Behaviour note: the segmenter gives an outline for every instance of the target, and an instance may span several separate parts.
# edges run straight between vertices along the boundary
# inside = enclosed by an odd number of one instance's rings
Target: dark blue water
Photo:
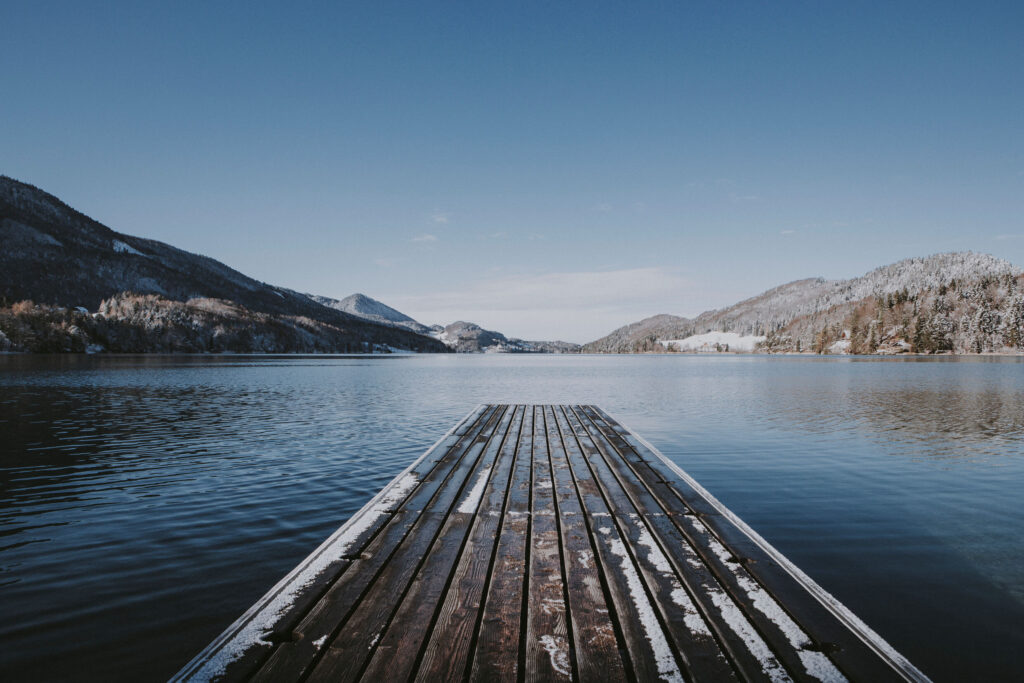
[[[479,402],[595,402],[644,435],[936,680],[1014,680],[1024,674],[1024,362],[1019,358],[874,359],[714,356],[559,357],[555,356],[249,357],[0,357],[0,680],[162,680],[177,670],[414,458]]]

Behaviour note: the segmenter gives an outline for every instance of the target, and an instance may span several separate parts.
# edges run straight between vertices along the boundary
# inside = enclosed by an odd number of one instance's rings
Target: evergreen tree
[[[1024,294],[1018,294],[1007,299],[1003,313],[1000,330],[1003,345],[1014,348],[1024,348]]]

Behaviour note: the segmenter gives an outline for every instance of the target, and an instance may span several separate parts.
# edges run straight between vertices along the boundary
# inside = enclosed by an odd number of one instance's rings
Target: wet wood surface
[[[176,676],[176,680],[347,681],[637,681],[660,680],[697,681],[927,680],[922,674],[677,467],[599,408],[585,405],[487,405],[472,412]]]

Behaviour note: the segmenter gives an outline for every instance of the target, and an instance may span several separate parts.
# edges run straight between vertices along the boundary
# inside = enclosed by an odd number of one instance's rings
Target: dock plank
[[[750,578],[737,558],[723,548],[697,517],[677,508],[671,499],[669,509],[676,514],[665,519],[666,523],[659,525],[659,533],[670,555],[682,555],[686,561],[703,564],[725,592],[732,605],[741,610],[747,623],[755,629],[760,639],[755,647],[768,646],[772,652],[770,657],[766,655],[763,662],[769,674],[780,663],[796,680],[816,680],[822,674],[833,680],[843,679],[842,675],[819,649],[807,649],[813,645],[809,637],[788,617],[775,600]],[[600,429],[608,426],[590,407],[580,411],[587,415],[604,449],[604,459],[642,514],[665,515],[666,509],[632,468],[616,432]],[[792,630],[783,630],[786,625]]]
[[[621,461],[609,453],[611,446],[587,416],[584,409],[575,412],[595,449],[591,463],[599,473],[598,479],[615,497],[620,519],[634,544],[639,545],[643,535],[638,520],[640,514],[645,515],[648,534],[652,531],[655,541],[681,582],[685,582],[690,594],[695,597],[706,623],[712,628],[729,657],[742,676],[748,680],[785,680],[789,675],[773,650],[749,619],[748,615],[721,583],[688,539],[676,528],[666,510],[653,501],[648,490],[639,483]]]
[[[421,528],[411,536],[412,542],[399,548],[399,554],[384,566],[341,629],[327,643],[306,679],[310,682],[359,680],[368,659],[374,654],[396,610],[400,608],[410,588],[422,589],[423,583],[413,583],[422,566],[427,563],[428,588],[436,584],[437,578],[432,570],[441,572],[461,546],[460,532],[467,526],[463,518],[453,520],[452,512],[475,480],[481,476],[488,477],[498,450],[492,446],[500,437],[506,409],[502,408],[495,413],[493,420],[477,439],[467,458],[473,460],[460,480],[453,478],[423,514]],[[425,609],[433,610],[434,604],[412,606],[416,618],[423,619]],[[395,653],[402,657],[416,656],[414,646]]]
[[[437,656],[436,648],[430,662],[437,672],[431,680],[461,678],[464,673],[464,654],[475,625],[479,594],[489,567],[497,515],[487,514],[492,504],[499,510],[505,497],[515,449],[505,448],[511,435],[515,441],[512,429],[514,410],[508,409],[490,443],[481,468],[463,491],[455,507],[451,509],[437,540],[424,560],[413,582],[380,640],[363,676],[370,680],[408,680],[417,670],[429,676],[429,668],[417,657],[427,638],[442,634],[451,640],[445,641],[448,659]],[[456,657],[456,652],[463,652],[462,657]]]
[[[595,551],[569,464],[566,449],[553,407],[545,406],[543,410],[550,465],[553,474],[556,512],[559,524],[563,551],[563,574],[566,578],[566,589],[575,656],[580,678],[586,680],[627,681],[626,670],[600,575],[595,564]]]
[[[380,573],[387,572],[392,575],[397,567],[406,567],[425,553],[434,532],[441,522],[437,515],[426,512],[431,505],[444,505],[450,502],[461,488],[494,430],[500,411],[493,406],[478,422],[478,429],[471,430],[460,442],[460,449],[452,451],[451,468],[437,472],[429,481],[429,485],[419,487],[411,498],[404,502],[380,534],[305,617],[297,629],[302,637],[280,645],[253,678],[258,681],[293,680],[302,675],[318,658],[326,643],[331,642]]]
[[[523,620],[526,589],[530,524],[532,474],[533,408],[524,406],[516,459],[489,584],[487,588],[472,661],[470,679],[474,681],[517,681],[521,670],[520,655],[526,656],[522,644],[526,632]]]
[[[644,564],[643,572],[651,583],[653,592],[662,608],[662,615],[680,658],[683,672],[689,679],[724,681],[737,680],[737,675],[715,638],[710,626],[691,597],[692,589],[688,592],[683,581],[672,570],[660,547],[638,526],[633,535],[639,542],[636,549]],[[596,459],[601,457],[571,409],[562,408],[560,424],[567,439],[572,445],[571,450],[582,453],[585,443],[593,473]],[[662,521],[655,516],[654,522]]]
[[[479,514],[474,510],[475,517],[471,533],[433,627],[428,634],[429,639],[415,677],[419,681],[454,680],[465,676],[472,653],[471,649],[479,621],[485,595],[495,559],[498,535],[507,507],[523,419],[524,407],[516,406],[508,430],[502,445],[495,471],[483,495]]]
[[[629,655],[632,673],[638,680],[682,680],[676,656],[656,615],[646,588],[615,520],[616,514],[597,481],[588,461],[594,454],[583,447],[568,453],[570,465],[588,523],[593,531],[597,559],[603,572],[618,626]]]
[[[533,467],[530,542],[530,561],[528,587],[525,673],[527,680],[572,680],[575,666],[573,661],[565,596],[565,586],[562,574],[562,552],[554,499],[554,482],[551,470],[542,407],[533,407],[532,424],[532,457]]]
[[[413,463],[171,680],[340,681],[648,681],[928,681],[914,666],[651,445],[594,405],[480,405]]]
[[[732,515],[704,492],[694,487],[626,428],[595,406],[587,406],[582,409],[591,414],[595,422],[615,444],[620,460],[632,467],[655,495],[674,511],[673,520],[702,550],[701,559],[729,584],[734,593],[746,596],[745,603],[767,609],[749,608],[765,633],[776,643],[776,651],[787,657],[800,678],[819,679],[824,656],[848,677],[855,680],[925,680],[920,672],[853,616],[854,630],[846,620],[849,612],[821,590],[824,599],[809,599],[807,583],[794,576],[794,568],[778,561],[779,555],[765,551],[766,542],[757,543],[748,530],[731,520]],[[792,663],[794,653],[801,664]],[[783,622],[784,629],[772,621]]]

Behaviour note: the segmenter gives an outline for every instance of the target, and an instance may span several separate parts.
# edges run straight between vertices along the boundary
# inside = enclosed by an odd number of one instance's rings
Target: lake
[[[647,438],[935,680],[1018,680],[1024,673],[1024,357],[920,358],[742,356],[724,355],[595,356],[472,355],[430,356],[0,356],[0,680],[166,680],[392,478],[476,405],[485,402],[595,403]]]

